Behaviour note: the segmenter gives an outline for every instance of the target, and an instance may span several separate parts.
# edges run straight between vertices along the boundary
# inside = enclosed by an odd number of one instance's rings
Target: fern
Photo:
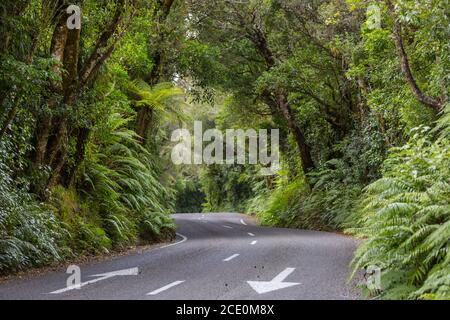
[[[169,223],[150,220],[148,212],[160,212],[154,216],[159,218],[163,213],[170,222],[171,218],[165,213],[172,208],[167,205],[167,198],[161,195],[170,194],[158,179],[157,172],[153,166],[150,153],[139,142],[135,132],[127,128],[127,124],[132,118],[125,120],[121,114],[113,113],[109,117],[107,124],[96,135],[101,136],[102,146],[91,144],[91,153],[85,163],[83,171],[83,185],[82,190],[88,201],[97,205],[99,213],[103,218],[103,224],[108,235],[115,245],[122,245],[136,242],[137,231],[140,227],[141,219],[153,221],[151,225],[153,234],[158,235],[161,229],[169,226]]]
[[[385,162],[384,177],[365,188],[365,198],[361,202],[359,208],[351,217],[352,222],[357,221],[357,226],[347,231],[367,239],[356,252],[353,262],[354,272],[370,265],[378,265],[387,272],[404,273],[404,280],[387,282],[382,294],[384,298],[401,298],[442,299],[450,297],[449,275],[450,215],[450,144],[446,130],[448,126],[440,126],[441,133],[437,139],[433,141],[428,129],[417,129],[410,142],[404,147],[394,149],[389,157]]]

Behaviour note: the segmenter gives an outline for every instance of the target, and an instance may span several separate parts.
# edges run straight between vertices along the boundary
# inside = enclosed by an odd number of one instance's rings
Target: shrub
[[[11,170],[5,164],[3,160],[7,158],[12,152],[5,144],[0,142],[0,262],[0,273],[3,274],[14,271],[18,271],[27,268],[46,264],[59,261],[71,253],[67,248],[59,246],[60,241],[70,235],[61,225],[51,210],[34,200],[24,187],[19,188],[15,183],[11,175]]]
[[[450,230],[450,142],[446,130],[442,131],[437,140],[427,127],[421,127],[415,130],[410,142],[403,147],[394,149],[384,164],[384,176],[366,188],[365,196],[359,209],[352,215],[351,220],[358,222],[359,227],[347,230],[351,233],[367,238],[361,247],[357,250],[353,263],[354,271],[375,264],[383,269],[383,289],[382,296],[386,298],[450,298],[450,252],[449,248]]]

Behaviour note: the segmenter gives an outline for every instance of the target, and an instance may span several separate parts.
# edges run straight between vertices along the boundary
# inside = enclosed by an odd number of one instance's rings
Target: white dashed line
[[[223,260],[225,262],[231,261],[233,259],[239,256],[241,254],[235,254]]]
[[[256,239],[255,241],[253,241],[249,244],[254,245],[257,243]]]
[[[250,233],[248,233],[249,236],[254,237],[255,235],[256,234]]]
[[[233,227],[225,225],[223,225],[224,228],[233,229]]]
[[[156,295],[171,288],[180,284],[186,281],[176,281],[174,282],[169,284],[159,289],[153,291],[149,293],[146,294],[148,295]]]
[[[242,219],[240,220],[241,224],[246,225],[247,225],[245,221]]]

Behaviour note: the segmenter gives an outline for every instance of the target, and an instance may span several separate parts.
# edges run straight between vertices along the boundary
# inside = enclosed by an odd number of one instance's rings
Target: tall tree
[[[167,67],[168,60],[167,59],[168,49],[166,44],[166,40],[170,35],[171,31],[169,27],[168,18],[175,5],[175,0],[155,0],[154,14],[154,23],[153,30],[149,30],[149,57],[152,62],[151,72],[143,78],[151,87],[156,85],[160,82],[169,81],[172,79],[166,79],[168,75],[165,74]],[[141,138],[142,144],[146,141],[148,132],[152,119],[153,110],[150,108],[139,108],[136,121],[136,132]]]
[[[48,104],[51,114],[43,116],[38,123],[35,133],[35,149],[33,159],[35,166],[48,165],[54,170],[48,184],[52,185],[57,181],[66,162],[67,150],[67,143],[69,136],[72,132],[68,117],[69,107],[74,105],[78,96],[84,91],[90,88],[99,70],[112,53],[126,31],[135,12],[134,1],[122,0],[115,1],[111,19],[103,26],[103,30],[97,37],[89,55],[83,60],[81,46],[81,29],[68,29],[67,22],[70,16],[67,12],[68,5],[63,1],[58,2],[55,18],[55,24],[50,47],[50,54],[56,62],[52,71],[60,77],[61,81],[53,81],[50,85],[50,90],[56,94],[48,99]],[[79,144],[84,144],[87,134],[81,134]],[[62,108],[62,111],[56,112],[57,108]]]

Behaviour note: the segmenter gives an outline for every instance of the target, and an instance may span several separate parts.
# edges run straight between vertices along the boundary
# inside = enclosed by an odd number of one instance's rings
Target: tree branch
[[[393,5],[390,1],[387,1],[387,5],[390,13],[394,21],[393,30],[393,36],[400,62],[401,69],[410,88],[412,92],[416,99],[425,105],[431,108],[436,112],[440,112],[443,108],[444,104],[443,102],[439,100],[425,95],[420,89],[412,73],[408,57],[405,50],[403,40],[401,34],[401,25],[395,13],[395,9]]]
[[[95,73],[109,56],[112,52],[118,41],[116,40],[112,46],[108,47],[108,43],[111,38],[115,33],[119,25],[122,20],[125,9],[125,0],[118,0],[114,16],[111,21],[97,40],[94,49],[81,70],[80,75],[80,87],[85,86],[93,77]],[[123,32],[118,38],[123,36]]]

